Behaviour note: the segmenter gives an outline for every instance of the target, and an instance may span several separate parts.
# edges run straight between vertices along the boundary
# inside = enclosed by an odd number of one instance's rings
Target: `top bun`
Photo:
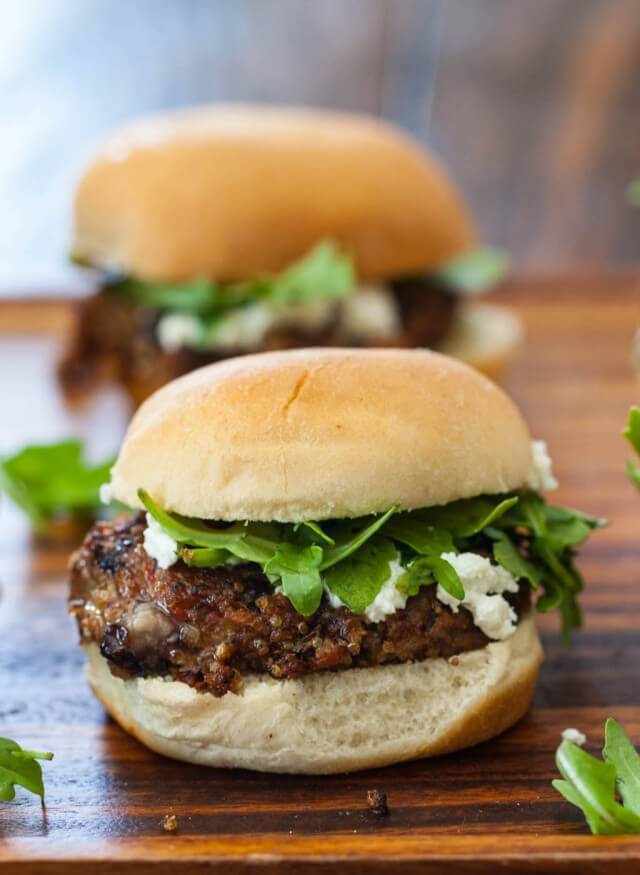
[[[529,432],[515,405],[496,385],[467,366],[439,354],[423,350],[304,349],[230,359],[193,372],[163,387],[144,403],[133,418],[112,474],[113,495],[131,507],[142,507],[135,492],[142,487],[165,508],[188,516],[221,520],[271,520],[287,522],[352,517],[381,512],[396,504],[407,510],[441,504],[477,495],[501,493],[524,486],[532,468]]]
[[[432,268],[468,249],[473,244],[472,224],[456,190],[436,159],[410,137],[378,119],[324,111],[244,105],[213,105],[144,119],[121,130],[109,139],[81,179],[75,202],[74,256],[97,266],[152,281],[170,281],[206,275],[221,281],[244,279],[284,268],[324,238],[332,238],[353,255],[359,276],[368,279],[410,274]]]

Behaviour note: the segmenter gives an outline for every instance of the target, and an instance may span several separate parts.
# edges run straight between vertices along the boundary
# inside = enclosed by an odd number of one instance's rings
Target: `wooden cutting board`
[[[640,741],[640,549],[638,524],[640,497],[626,480],[623,467],[628,453],[621,436],[628,406],[640,397],[631,369],[631,340],[640,317],[640,299],[633,279],[607,276],[594,279],[569,278],[514,282],[503,296],[524,317],[527,342],[509,377],[508,388],[523,407],[535,435],[548,440],[562,486],[556,500],[613,520],[584,550],[580,563],[586,578],[586,627],[569,653],[560,645],[555,618],[543,618],[546,661],[532,711],[518,726],[498,739],[458,755],[349,776],[295,777],[209,770],[173,762],[151,753],[111,722],[86,688],[75,631],[65,612],[65,553],[37,549],[30,543],[23,519],[2,502],[0,533],[0,732],[34,748],[55,750],[55,760],[46,766],[47,806],[20,790],[15,803],[0,805],[0,873],[109,873],[210,872],[471,873],[520,872],[625,873],[640,871],[640,838],[591,838],[580,816],[553,791],[554,753],[562,728],[574,725],[587,733],[591,751],[601,748],[604,718],[613,714]],[[82,414],[65,412],[50,375],[67,314],[63,305],[0,306],[0,431],[4,450],[28,440],[82,433],[109,450],[116,447],[124,421],[119,400],[110,394]],[[388,795],[390,816],[380,818],[367,810],[366,793],[376,787]],[[160,821],[166,813],[177,815],[177,832],[164,832]]]

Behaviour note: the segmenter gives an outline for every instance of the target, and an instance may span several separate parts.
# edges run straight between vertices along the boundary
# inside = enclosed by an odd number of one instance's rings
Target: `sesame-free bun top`
[[[309,349],[240,357],[196,370],[160,389],[139,408],[130,425],[112,475],[113,496],[131,507],[141,507],[136,490],[143,488],[166,509],[189,516],[221,520],[270,520],[290,522],[349,517],[381,512],[398,503],[403,510],[436,505],[478,495],[502,493],[525,485],[532,466],[529,432],[515,405],[495,384],[467,366],[439,354],[423,350]]]
[[[74,256],[96,266],[153,281],[167,281],[207,276],[220,280],[248,279],[260,273],[281,270],[324,238],[332,238],[353,255],[358,275],[366,279],[418,273],[442,263],[468,249],[474,243],[470,219],[453,184],[436,159],[406,133],[371,117],[301,108],[222,104],[184,110],[140,120],[116,132],[108,139],[82,177],[75,198]]]

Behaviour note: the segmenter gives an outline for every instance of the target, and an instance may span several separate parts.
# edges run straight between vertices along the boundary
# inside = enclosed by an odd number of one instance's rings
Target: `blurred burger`
[[[143,120],[112,135],[84,174],[76,194],[73,258],[98,271],[99,292],[84,302],[59,372],[69,394],[80,393],[104,377],[122,382],[137,402],[169,380],[196,367],[234,355],[303,346],[391,346],[440,348],[495,375],[517,343],[520,328],[513,314],[499,308],[462,306],[463,295],[489,286],[503,267],[501,257],[488,250],[476,250],[471,220],[455,188],[435,158],[403,132],[373,118],[303,109],[218,105]]]
[[[492,737],[518,721],[530,704],[542,656],[531,608],[536,588],[538,610],[560,610],[565,636],[581,622],[577,600],[582,581],[573,563],[574,550],[598,523],[582,514],[547,504],[541,492],[556,486],[544,443],[532,442],[518,410],[496,385],[458,361],[427,351],[318,349],[247,356],[208,366],[169,384],[144,403],[134,417],[103,497],[127,504],[133,512],[95,525],[71,562],[71,609],[77,620],[93,689],[115,720],[154,750],[200,764],[284,772],[323,773],[354,770],[460,749]]]

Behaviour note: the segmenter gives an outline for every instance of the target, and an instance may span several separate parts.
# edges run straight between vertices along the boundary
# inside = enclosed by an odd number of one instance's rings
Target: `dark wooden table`
[[[561,648],[554,618],[543,620],[546,660],[532,711],[518,726],[497,740],[457,755],[349,776],[287,777],[208,770],[173,762],[150,753],[111,722],[88,691],[82,675],[82,660],[65,607],[65,553],[33,548],[23,520],[3,503],[0,530],[0,731],[31,747],[55,750],[55,761],[46,765],[47,807],[20,790],[16,802],[0,806],[0,873],[159,872],[314,872],[491,873],[498,871],[588,873],[605,871],[611,875],[640,871],[640,837],[599,839],[589,836],[580,815],[553,791],[554,753],[562,728],[576,726],[588,733],[590,750],[599,750],[604,719],[612,713],[640,740],[640,601],[638,521],[640,498],[625,478],[624,463],[628,453],[620,434],[628,406],[640,396],[630,365],[631,339],[640,315],[637,287],[632,277],[570,278],[514,283],[504,296],[523,314],[528,340],[509,377],[509,389],[522,405],[535,435],[548,439],[561,483],[558,500],[613,520],[584,550],[581,565],[588,583],[584,598],[586,625],[570,653]],[[122,426],[122,412],[113,396],[82,416],[65,412],[52,384],[51,368],[66,313],[62,306],[1,306],[0,363],[1,431],[4,448],[37,437],[83,432],[114,446]],[[380,819],[366,810],[366,790],[377,786],[388,794],[390,817]],[[167,812],[178,816],[177,833],[164,832],[160,821]]]

